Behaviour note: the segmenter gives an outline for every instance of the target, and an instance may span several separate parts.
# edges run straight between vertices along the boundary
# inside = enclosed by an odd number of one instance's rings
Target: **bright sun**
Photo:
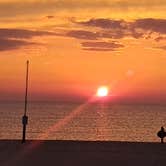
[[[108,96],[108,87],[104,86],[102,86],[98,88],[97,91],[96,95],[99,97],[103,97]]]

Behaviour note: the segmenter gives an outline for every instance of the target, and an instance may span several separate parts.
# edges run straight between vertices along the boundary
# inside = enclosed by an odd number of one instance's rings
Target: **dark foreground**
[[[9,140],[0,140],[0,166],[107,166],[105,165],[112,166],[166,166],[166,144],[152,143],[138,143],[134,142],[130,143],[126,142],[104,142],[98,141],[94,142],[86,141],[29,141],[25,144],[21,144],[20,141],[14,140],[15,141]]]

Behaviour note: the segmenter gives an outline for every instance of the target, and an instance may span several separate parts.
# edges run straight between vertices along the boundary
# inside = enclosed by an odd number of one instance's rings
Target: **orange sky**
[[[152,102],[156,100],[160,102],[166,101],[166,21],[165,17],[166,13],[166,4],[165,0],[144,0],[140,1],[128,0],[95,0],[92,2],[88,0],[53,0],[25,0],[24,3],[20,0],[0,0],[0,92],[0,100],[21,100],[24,94],[25,78],[25,64],[27,59],[30,59],[30,96],[31,100],[47,100],[62,99],[87,98],[93,96],[100,85],[107,85],[111,91],[112,98],[121,99],[131,101]]]

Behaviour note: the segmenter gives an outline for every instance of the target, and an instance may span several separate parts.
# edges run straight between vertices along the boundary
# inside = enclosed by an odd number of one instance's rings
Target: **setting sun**
[[[97,91],[97,96],[100,97],[104,97],[108,95],[108,88],[106,86],[102,86],[98,88]]]

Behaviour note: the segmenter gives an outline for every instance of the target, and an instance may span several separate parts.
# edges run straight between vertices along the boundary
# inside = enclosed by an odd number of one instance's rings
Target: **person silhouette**
[[[164,127],[162,125],[161,129],[157,134],[157,136],[161,138],[161,143],[164,143],[164,138],[166,135],[166,133]]]

